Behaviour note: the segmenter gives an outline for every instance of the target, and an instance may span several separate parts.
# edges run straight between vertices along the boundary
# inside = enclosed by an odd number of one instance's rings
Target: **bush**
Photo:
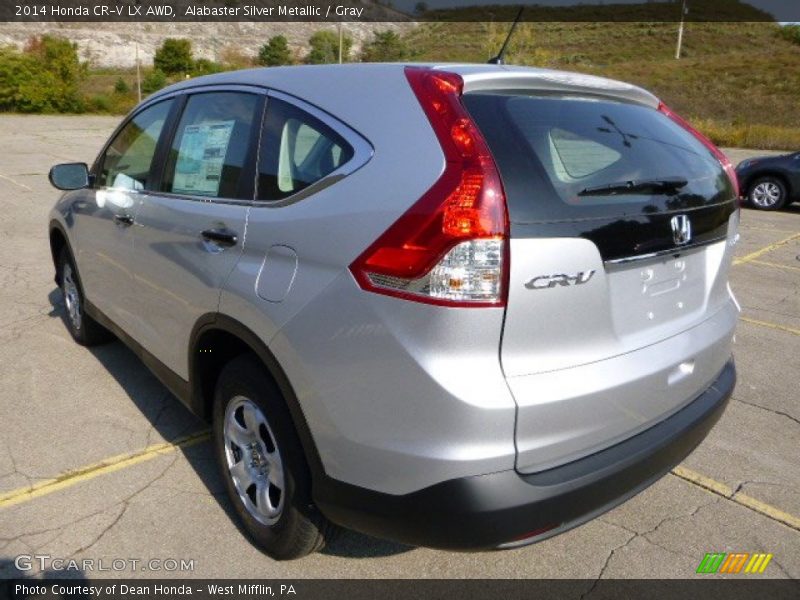
[[[171,75],[189,73],[194,65],[192,54],[191,41],[187,39],[167,38],[156,52],[153,61],[155,69],[159,70],[166,75]]]
[[[92,97],[89,101],[89,109],[93,112],[97,112],[106,113],[111,112],[112,108],[112,101],[107,95],[103,94],[99,94]]]
[[[125,80],[120,77],[116,82],[114,87],[114,91],[119,94],[125,94],[129,93],[130,89],[128,85]]]
[[[77,46],[66,39],[53,36],[46,36],[31,38],[23,52],[10,48],[0,49],[0,110],[14,110],[22,112],[82,112],[84,107],[79,88],[87,73],[86,66],[80,63],[77,52]]]
[[[220,54],[220,61],[227,70],[235,70],[253,67],[253,61],[252,57],[246,53],[238,45],[231,45],[224,47]]]
[[[224,70],[221,64],[202,58],[195,61],[191,74],[193,76],[200,76],[222,72]]]
[[[165,87],[167,83],[167,79],[165,73],[159,69],[155,69],[146,75],[142,81],[141,87],[144,94],[151,94]]]
[[[779,27],[778,33],[780,37],[786,40],[794,43],[800,45],[800,25],[792,24],[794,25],[787,25]]]
[[[409,52],[404,40],[393,31],[386,31],[382,32],[375,32],[373,40],[364,46],[361,56],[362,62],[386,62],[401,61],[408,58]]]
[[[281,35],[277,35],[270,38],[267,43],[260,48],[257,58],[257,64],[264,66],[275,66],[288,65],[292,63],[292,56],[288,46],[288,42],[285,36]]]
[[[306,58],[307,64],[325,64],[338,62],[339,44],[339,37],[338,33],[334,31],[323,30],[317,32],[310,37],[309,42],[311,49]],[[353,39],[346,35],[342,38],[342,61],[345,62],[349,59],[349,55]]]

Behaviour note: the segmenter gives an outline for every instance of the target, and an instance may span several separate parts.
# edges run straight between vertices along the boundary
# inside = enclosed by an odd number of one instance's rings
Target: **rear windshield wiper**
[[[578,196],[599,195],[610,195],[633,194],[649,192],[650,193],[667,193],[676,191],[688,185],[687,179],[677,178],[669,178],[649,180],[619,182],[586,188],[577,194]]]

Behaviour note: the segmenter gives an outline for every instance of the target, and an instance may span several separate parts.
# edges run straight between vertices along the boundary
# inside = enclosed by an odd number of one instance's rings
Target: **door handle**
[[[201,237],[205,240],[213,243],[219,246],[226,247],[230,247],[236,245],[238,242],[238,237],[236,233],[227,229],[209,229],[201,232]]]
[[[134,221],[133,217],[127,214],[115,214],[113,218],[115,222],[119,225],[127,227],[133,225]]]

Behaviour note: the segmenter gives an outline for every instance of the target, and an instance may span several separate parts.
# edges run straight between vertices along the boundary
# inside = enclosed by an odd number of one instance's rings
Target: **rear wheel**
[[[752,207],[761,210],[777,210],[783,207],[787,202],[787,190],[785,185],[780,179],[773,177],[763,177],[754,181],[750,186],[748,192],[748,199]]]
[[[246,355],[235,359],[223,368],[216,387],[213,430],[217,457],[229,496],[246,530],[257,545],[273,558],[281,560],[299,558],[322,548],[333,532],[333,527],[312,504],[310,472],[287,407],[279,389],[266,373],[263,365],[253,357]]]
[[[58,280],[60,284],[65,306],[65,322],[70,333],[75,341],[84,346],[92,346],[102,344],[113,340],[113,335],[85,312],[86,305],[78,271],[68,250],[64,248],[59,255],[58,270]]]

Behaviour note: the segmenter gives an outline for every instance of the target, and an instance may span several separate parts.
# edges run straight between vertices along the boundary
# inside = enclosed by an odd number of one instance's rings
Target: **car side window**
[[[102,160],[102,164],[98,179],[98,186],[135,190],[147,189],[153,158],[159,138],[170,111],[173,101],[169,99],[158,103],[136,114],[121,130],[107,148]]]
[[[162,184],[162,191],[181,194],[222,198],[247,199],[252,200],[252,186],[243,185],[242,174],[245,169],[252,137],[257,131],[259,95],[243,92],[204,92],[189,97],[177,128],[168,157]]]
[[[257,196],[259,200],[274,201],[289,197],[323,178],[348,162],[355,155],[352,146],[330,127],[314,116],[298,107],[277,98],[270,98],[262,138],[259,165]]]

